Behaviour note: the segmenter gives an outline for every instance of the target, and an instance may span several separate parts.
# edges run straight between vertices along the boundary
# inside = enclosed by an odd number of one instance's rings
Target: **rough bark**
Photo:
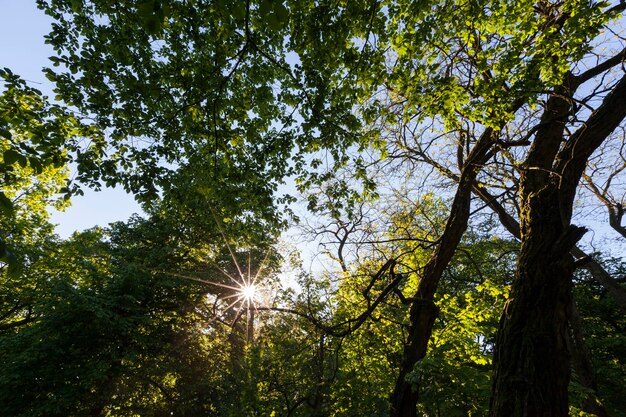
[[[538,130],[527,157],[520,179],[520,231],[521,245],[516,274],[511,291],[511,296],[505,307],[500,324],[494,355],[494,372],[490,413],[491,417],[556,416],[567,416],[568,406],[567,388],[570,375],[570,362],[567,344],[568,307],[571,303],[571,274],[574,269],[574,263],[568,251],[582,235],[581,230],[566,228],[559,202],[558,183],[551,169],[560,147],[567,117],[571,109],[571,89],[564,85],[548,101]],[[568,248],[565,242],[572,243]]]
[[[572,248],[571,253],[576,259],[587,259],[581,267],[588,271],[591,276],[605,288],[624,313],[626,313],[626,289],[618,284],[618,283],[600,264],[581,249],[576,246]],[[498,215],[500,222],[515,238],[520,239],[520,226],[518,221],[510,215],[498,201],[483,187],[474,186],[473,192]]]
[[[576,86],[576,80],[569,76],[563,86],[548,100],[542,120],[542,128],[538,130],[523,167],[520,182],[520,228],[521,246],[516,275],[512,285],[511,294],[500,323],[494,358],[494,373],[490,413],[490,417],[511,417],[534,416],[566,417],[568,413],[568,387],[571,367],[568,343],[568,328],[571,311],[571,280],[575,265],[570,252],[586,230],[570,224],[576,190],[589,157],[621,122],[626,115],[626,76],[618,82],[599,108],[592,113],[584,126],[570,136],[563,147],[565,122],[571,107],[570,97]]]
[[[571,277],[575,264],[569,253],[570,245],[583,235],[584,228],[563,228],[555,206],[558,202],[554,192],[534,201],[546,221],[545,225],[540,225],[522,242],[515,281],[501,321],[494,358],[495,370],[490,408],[492,417],[553,416],[568,416],[567,388],[570,375],[570,356],[567,344],[569,315],[569,307],[571,303]]]
[[[595,381],[595,376],[589,353],[584,341],[581,321],[578,315],[575,304],[572,300],[572,314],[570,322],[570,349],[572,353],[572,365],[574,372],[578,375],[579,383],[590,392],[589,397],[583,404],[583,411],[602,417],[609,417],[608,413],[602,404],[597,401],[597,385]],[[578,247],[574,247],[570,253],[577,259],[589,259],[582,267],[590,273],[594,279],[603,285],[618,303],[621,308],[626,312],[626,292],[608,273],[604,268]],[[501,204],[482,187],[474,187],[474,193],[486,203],[499,217],[501,223],[515,238],[520,239],[519,224],[504,208]]]

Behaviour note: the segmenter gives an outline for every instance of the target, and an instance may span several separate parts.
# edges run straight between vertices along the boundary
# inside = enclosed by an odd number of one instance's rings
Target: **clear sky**
[[[47,58],[53,54],[52,49],[44,43],[44,35],[50,31],[51,20],[42,12],[38,10],[34,0],[0,0],[0,67],[7,67],[47,95],[52,96],[52,83],[46,79],[41,70],[44,67],[49,65]],[[142,211],[132,197],[120,189],[106,189],[100,192],[96,192],[85,189],[85,196],[78,196],[73,199],[73,205],[63,213],[55,212],[52,217],[53,223],[58,224],[57,231],[62,237],[67,237],[76,230],[82,230],[97,225],[103,226],[113,221],[126,220],[132,213]]]

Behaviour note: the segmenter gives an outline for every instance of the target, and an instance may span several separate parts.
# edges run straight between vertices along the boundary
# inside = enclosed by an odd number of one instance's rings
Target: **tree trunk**
[[[574,268],[574,261],[570,253],[586,229],[570,225],[576,191],[589,158],[626,117],[626,76],[621,78],[599,106],[578,130],[565,139],[565,124],[572,107],[571,98],[580,81],[568,74],[564,82],[547,101],[545,111],[523,167],[520,179],[520,227],[521,247],[516,274],[511,290],[511,297],[507,304],[500,323],[494,358],[494,375],[490,408],[490,417],[510,417],[537,416],[568,417],[568,398],[567,391],[570,375],[570,353],[568,347],[568,325],[571,301],[571,279]]]
[[[581,267],[587,270],[593,278],[605,288],[618,305],[620,309],[626,313],[626,289],[618,284],[618,282],[595,260],[582,250],[576,246],[572,248],[571,254],[577,259],[587,259]],[[493,196],[483,187],[474,184],[473,193],[477,196],[495,212],[498,216],[501,224],[517,239],[521,239],[519,222],[510,215],[501,204],[497,201],[496,197]],[[454,179],[458,181],[458,178],[451,178]]]
[[[505,306],[500,323],[494,354],[494,371],[490,412],[490,417],[568,417],[568,388],[570,376],[570,354],[568,348],[569,309],[571,305],[571,279],[574,269],[574,261],[569,252],[584,233],[584,229],[569,226],[569,211],[563,204],[559,189],[560,177],[553,172],[553,165],[561,147],[567,118],[572,108],[571,95],[571,77],[567,76],[563,86],[558,88],[548,101],[541,119],[541,123],[527,156],[520,178],[520,232],[521,242],[516,274],[512,284],[510,297]]]
[[[491,417],[557,416],[568,417],[568,387],[570,376],[570,353],[568,347],[568,338],[571,297],[571,279],[575,264],[569,252],[574,244],[584,234],[584,229],[575,227],[563,227],[558,208],[557,190],[549,190],[530,197],[527,204],[522,210],[533,214],[534,218],[522,242],[516,275],[511,290],[512,297],[507,303],[501,320],[494,358],[494,374],[490,412]]]
[[[582,405],[582,410],[599,417],[609,417],[607,410],[597,398],[597,386],[589,352],[585,344],[582,329],[582,323],[575,304],[572,299],[570,327],[570,350],[572,354],[572,367],[578,378],[580,384],[590,392]],[[577,247],[573,247],[571,253],[574,257],[580,259],[587,259],[583,266],[614,298],[622,310],[626,311],[626,291],[621,287],[617,283],[602,266],[592,259],[583,251]],[[495,197],[491,196],[485,188],[475,186],[473,191],[478,196],[498,214],[501,223],[515,238],[520,239],[520,225],[512,216],[508,214],[502,205],[496,201]]]
[[[425,357],[429,341],[432,334],[432,328],[438,313],[438,309],[434,302],[434,295],[441,277],[453,256],[460,241],[467,227],[470,211],[472,187],[478,173],[489,157],[497,134],[490,128],[485,130],[474,147],[462,172],[445,228],[435,252],[425,267],[412,302],[409,315],[410,324],[408,337],[404,347],[403,356],[398,377],[391,398],[391,417],[417,417],[418,387],[405,379],[413,370],[418,361]]]
[[[432,333],[432,328],[438,313],[438,308],[432,300],[422,300],[419,302],[414,302],[411,307],[410,314],[411,323],[408,342],[405,348],[400,370],[391,400],[392,417],[417,417],[418,389],[405,379],[413,369],[416,363],[425,357],[429,340]]]

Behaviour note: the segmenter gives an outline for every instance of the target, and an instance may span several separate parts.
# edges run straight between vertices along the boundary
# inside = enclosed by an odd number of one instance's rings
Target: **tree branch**
[[[357,330],[375,310],[378,306],[401,281],[404,277],[403,274],[397,274],[393,269],[396,263],[396,260],[389,260],[377,273],[373,278],[382,276],[383,273],[388,270],[393,278],[391,282],[385,286],[385,287],[373,302],[368,302],[368,308],[358,316],[344,321],[335,325],[330,326],[323,323],[318,319],[312,315],[295,309],[276,307],[258,307],[257,310],[264,311],[273,311],[293,314],[307,320],[327,334],[337,337],[343,337]]]
[[[625,74],[604,99],[602,105],[593,112],[588,119],[569,139],[556,158],[555,171],[560,174],[559,195],[560,204],[564,222],[568,222],[571,217],[571,209],[577,188],[590,156],[622,122],[626,116],[626,76]]]
[[[623,62],[626,58],[626,48],[611,58],[580,74],[574,77],[575,82],[580,85],[584,83],[594,77],[618,65]]]

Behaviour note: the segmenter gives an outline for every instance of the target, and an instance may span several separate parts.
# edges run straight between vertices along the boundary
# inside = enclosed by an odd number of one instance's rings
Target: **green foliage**
[[[0,356],[6,365],[0,378],[0,410],[3,415],[26,416],[64,416],[108,413],[119,416],[142,415],[151,416],[168,415],[172,410],[178,415],[196,415],[208,412],[221,404],[220,391],[228,393],[233,361],[241,360],[227,326],[216,323],[207,304],[207,293],[216,291],[209,282],[220,282],[220,277],[205,277],[207,284],[183,278],[197,269],[200,259],[190,258],[188,244],[165,219],[148,221],[134,218],[129,224],[116,224],[107,232],[97,229],[74,235],[71,239],[48,248],[56,253],[55,257],[44,257],[29,267],[29,280],[35,273],[43,275],[31,292],[29,313],[35,319],[19,328],[9,328],[0,338]]]
[[[490,277],[474,287],[470,286],[464,292],[456,293],[445,285],[442,289],[443,294],[438,302],[440,314],[430,345],[430,352],[427,358],[421,361],[409,377],[415,380],[423,388],[419,408],[424,415],[477,416],[485,415],[488,410],[488,402],[491,392],[491,375],[492,351],[499,320],[508,287],[492,282],[492,278],[501,281],[506,280],[507,276],[498,276],[503,272],[509,276],[513,272],[497,265],[495,271],[489,271],[485,264],[481,272]],[[459,267],[452,264],[452,269]],[[471,275],[464,278],[471,280]],[[461,277],[468,273],[463,271]]]
[[[391,43],[397,55],[397,63],[392,74],[399,95],[408,99],[409,106],[425,111],[427,116],[440,115],[456,126],[458,114],[465,118],[495,127],[512,116],[511,105],[517,99],[534,102],[536,92],[559,84],[573,61],[579,60],[588,49],[588,43],[601,29],[603,3],[589,2],[570,2],[561,8],[551,4],[537,4],[533,1],[482,1],[462,2],[454,1],[424,2],[397,1],[390,6],[390,25],[387,30],[392,34]]]
[[[480,232],[481,226],[471,229],[444,276],[435,300],[440,310],[429,346],[429,355],[417,364],[407,379],[421,387],[419,415],[485,415],[489,402],[492,352],[499,320],[515,265],[517,243],[489,237]],[[327,400],[331,416],[374,416],[387,415],[389,411],[389,395],[393,388],[402,357],[404,336],[408,330],[408,304],[396,293],[392,293],[372,313],[371,317],[362,326],[343,337],[333,337],[333,345],[338,346],[335,375],[331,380],[330,394]],[[445,206],[441,200],[429,194],[418,202],[396,206],[384,242],[377,246],[377,253],[405,254],[397,259],[395,272],[405,274],[397,289],[406,298],[413,296],[425,264],[429,258],[431,248],[423,243],[436,240],[444,219]],[[386,274],[371,282],[381,265],[373,259],[363,259],[341,277],[331,307],[334,323],[339,323],[357,316],[369,308],[392,279]],[[481,227],[486,230],[494,225],[490,223]]]
[[[104,145],[98,130],[84,124],[63,106],[49,103],[39,91],[30,87],[21,79],[7,68],[2,68],[0,72],[4,85],[0,98],[0,173],[1,180],[0,199],[0,261],[8,266],[10,275],[18,275],[29,252],[24,246],[45,238],[51,233],[48,210],[52,207],[62,209],[69,204],[68,199],[71,195],[82,193],[78,186],[69,183],[67,166],[71,162],[75,162],[79,172],[86,172],[86,165],[97,168]],[[92,171],[87,175],[77,175],[80,181],[99,188],[97,172]],[[88,140],[88,145],[81,144],[81,140]]]
[[[486,414],[490,393],[491,356],[500,314],[506,297],[507,287],[514,264],[507,253],[515,246],[511,242],[486,240],[477,238],[465,246],[466,251],[455,258],[441,287],[437,301],[440,311],[439,319],[436,323],[428,357],[420,361],[408,378],[422,386],[419,408],[421,415],[473,415],[478,416]],[[396,299],[390,299],[373,314],[372,320],[342,340],[338,358],[339,367],[332,389],[332,415],[341,416],[373,415],[388,415],[388,395],[392,390],[402,353],[402,334],[407,325],[407,308]],[[339,290],[343,295],[337,311],[355,315],[364,305],[358,283],[351,281]],[[405,285],[409,285],[414,276],[409,276]]]
[[[56,84],[57,98],[84,115],[83,120],[47,100],[5,68],[0,73],[6,84],[0,103],[0,232],[0,362],[6,365],[0,375],[0,414],[15,416],[132,416],[197,415],[385,416],[389,398],[401,360],[408,324],[406,297],[413,296],[445,223],[445,203],[431,195],[384,213],[391,224],[375,254],[396,260],[394,272],[404,278],[356,330],[332,333],[328,328],[344,328],[381,296],[392,279],[389,270],[372,282],[381,262],[368,255],[338,276],[301,276],[302,294],[282,299],[295,315],[281,315],[263,310],[256,318],[256,343],[251,343],[245,322],[251,312],[236,301],[240,264],[267,270],[258,276],[268,285],[281,258],[271,250],[278,232],[287,226],[280,206],[293,200],[276,198],[284,178],[294,176],[299,191],[324,190],[325,195],[310,193],[309,208],[339,221],[344,212],[353,222],[357,205],[380,197],[366,150],[376,163],[391,156],[387,135],[402,135],[395,126],[448,131],[465,124],[500,129],[521,105],[537,105],[543,92],[559,85],[609,18],[604,2],[458,1],[374,1],[38,0],[37,4],[56,21],[46,40],[56,50],[45,75]],[[493,339],[513,268],[516,244],[473,232],[467,235],[440,284],[436,299],[440,312],[430,344],[430,353],[407,377],[421,388],[421,415],[486,415]],[[65,204],[57,195],[81,192],[66,181],[68,162],[76,162],[77,181],[97,188],[121,184],[143,203],[150,216],[81,233],[64,242],[54,238],[45,207]],[[623,378],[623,322],[597,288],[579,284],[581,308],[598,368],[609,377],[599,382],[612,410],[622,409],[621,391],[609,383]],[[448,137],[439,136],[424,146],[446,151]],[[420,161],[429,157],[419,148],[413,155]],[[343,168],[351,174],[337,178]]]
[[[108,184],[121,183],[148,204],[176,166],[199,156],[212,166],[216,181],[227,181],[229,172],[238,171],[252,184],[274,187],[294,169],[299,173],[301,189],[324,181],[328,177],[314,169],[316,164],[306,154],[325,151],[332,166],[344,166],[350,159],[348,149],[373,147],[385,154],[385,142],[379,137],[380,129],[368,127],[374,122],[395,122],[398,116],[405,119],[439,117],[448,125],[456,125],[458,115],[490,127],[510,119],[514,101],[535,103],[539,92],[559,83],[570,63],[580,58],[601,26],[603,3],[571,2],[562,7],[535,7],[534,2],[465,2],[449,1],[434,3],[352,1],[338,4],[299,2],[215,2],[209,6],[180,1],[111,2],[107,0],[76,2],[68,0],[40,0],[38,4],[57,21],[47,40],[58,52],[52,59],[58,70],[46,72],[57,85],[60,99],[95,117],[98,126],[109,131],[110,153],[99,172]],[[148,138],[140,147],[132,145],[136,140]],[[360,179],[366,181],[365,171],[361,171]],[[374,94],[382,89],[388,94]]]
[[[96,230],[80,235],[52,249],[57,253],[56,259],[45,257],[29,268],[44,276],[38,282],[40,292],[30,300],[35,320],[15,334],[2,336],[0,351],[6,367],[1,379],[2,413],[8,415],[83,415],[106,404],[112,392],[112,383],[119,374],[121,365],[131,340],[136,343],[143,337],[141,329],[146,323],[146,316],[142,317],[140,304],[152,291],[145,281],[131,276],[111,278],[112,269],[101,232]]]
[[[598,387],[596,395],[606,408],[610,415],[622,416],[626,407],[623,385],[614,383],[626,378],[626,338],[625,334],[626,322],[619,306],[601,286],[585,274],[580,274],[574,288],[574,294],[583,323],[583,328],[586,344],[591,354],[594,372]],[[623,260],[617,259],[601,259],[602,263],[610,273],[617,277],[623,277],[625,272]],[[574,375],[570,391],[572,391],[572,404],[579,407],[586,393],[585,388],[578,384],[577,375]]]
[[[2,165],[0,165],[0,174],[4,177],[3,186],[8,187],[24,188],[24,184],[17,184],[26,177],[40,175],[46,170],[62,168],[72,161],[77,163],[78,172],[88,171],[86,165],[96,167],[103,152],[104,143],[100,132],[93,127],[85,125],[64,107],[58,104],[50,104],[40,91],[30,87],[21,79],[7,68],[2,68],[0,74],[5,85],[0,99],[0,132],[2,136]],[[97,172],[93,172],[88,176],[78,176],[81,180],[99,188]],[[77,188],[64,190],[69,195],[77,190]],[[88,140],[88,146],[81,145],[80,140]],[[30,170],[18,172],[19,168]]]
[[[274,89],[277,83],[291,83],[286,72],[276,64],[285,58],[281,49],[286,31],[287,8],[280,3],[266,1],[250,4],[244,1],[206,3],[182,1],[84,1],[76,8],[73,1],[54,0],[38,2],[57,22],[47,40],[58,52],[52,59],[59,71],[46,70],[48,77],[56,82],[60,99],[93,116],[97,125],[109,131],[109,155],[100,171],[107,184],[121,183],[147,205],[157,196],[157,190],[169,183],[169,175],[181,165],[199,159],[211,174],[211,183],[226,184],[236,176],[245,177],[251,188],[275,191],[277,184],[289,171],[288,158],[294,146],[290,131],[293,121],[287,104],[283,102],[291,93]],[[138,140],[142,140],[142,146],[133,145]]]
[[[312,416],[321,415],[328,410],[328,396],[334,368],[334,363],[337,347],[318,329],[303,317],[288,315],[279,316],[270,313],[269,319],[263,325],[257,337],[257,341],[243,360],[246,372],[245,378],[240,378],[236,386],[238,402],[226,415],[241,415],[240,410],[244,409],[248,411],[247,415],[302,416]],[[305,305],[301,299],[293,306],[301,310],[305,308],[312,314],[319,313],[311,304]]]

